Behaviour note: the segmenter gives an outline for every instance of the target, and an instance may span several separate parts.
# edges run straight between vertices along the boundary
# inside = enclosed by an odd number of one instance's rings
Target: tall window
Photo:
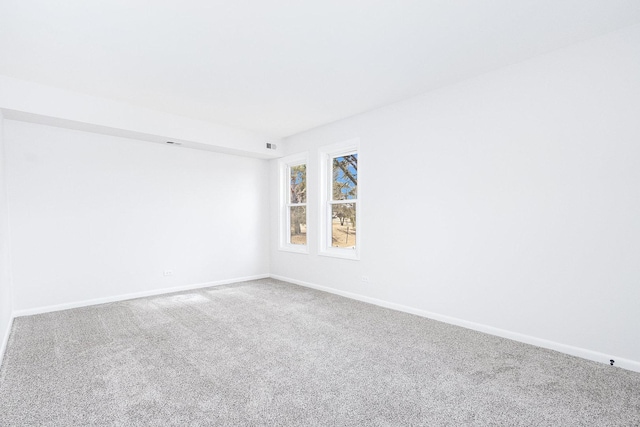
[[[321,240],[320,254],[353,259],[359,259],[359,216],[358,189],[359,183],[358,162],[359,158],[357,141],[348,141],[350,142],[324,148],[320,151],[322,175],[322,218],[320,242]]]
[[[280,248],[286,250],[298,252],[307,252],[307,163],[306,156],[296,156],[282,159],[280,163],[282,191],[281,196],[281,203],[282,207],[281,216],[281,229]]]

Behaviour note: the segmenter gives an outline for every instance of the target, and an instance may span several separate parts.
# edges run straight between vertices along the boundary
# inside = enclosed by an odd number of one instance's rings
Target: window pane
[[[346,204],[335,204],[331,205],[332,213],[332,218],[331,222],[332,226],[331,233],[331,247],[351,248],[355,248],[356,244],[356,208],[355,203],[348,203]]]
[[[304,164],[290,167],[290,203],[306,203],[306,165]]]
[[[340,200],[357,199],[357,182],[358,176],[357,171],[358,153],[336,157],[332,158],[332,166],[333,180],[332,185],[333,189],[332,192],[333,200]]]
[[[306,245],[307,241],[306,211],[306,206],[296,206],[294,207],[290,207],[290,244]]]

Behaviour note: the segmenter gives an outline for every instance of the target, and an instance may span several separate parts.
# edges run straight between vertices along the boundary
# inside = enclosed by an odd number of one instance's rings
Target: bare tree
[[[354,154],[333,158],[333,200],[347,200],[357,198],[357,181],[358,161],[357,154]],[[335,204],[333,209],[332,216],[340,221],[341,226],[345,226],[345,220],[349,220],[355,228],[356,222],[355,209],[354,204],[347,203],[345,204]]]
[[[295,166],[290,167],[290,203],[306,203],[306,164]],[[290,221],[292,229],[292,235],[298,235],[302,233],[301,229],[301,225],[306,222],[306,208],[302,206],[292,207],[290,214],[291,216]]]

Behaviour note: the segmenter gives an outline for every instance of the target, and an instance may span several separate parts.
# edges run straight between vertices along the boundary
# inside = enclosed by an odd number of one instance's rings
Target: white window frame
[[[309,170],[308,157],[307,153],[303,153],[284,157],[279,159],[280,189],[280,226],[279,249],[285,251],[308,254],[310,230],[308,219],[309,219],[309,211],[308,207],[309,201],[309,196],[308,192],[309,186]],[[306,164],[307,194],[306,203],[290,204],[290,167]],[[294,206],[306,206],[306,217],[307,241],[305,245],[297,244],[290,243],[290,216],[289,209]]]
[[[362,226],[361,215],[362,209],[361,164],[360,141],[358,138],[319,148],[320,196],[319,215],[320,219],[319,230],[319,255],[355,260],[360,260],[361,246]],[[357,227],[355,248],[337,248],[331,246],[332,218],[331,210],[332,206],[331,200],[333,192],[333,182],[332,159],[339,156],[358,153],[358,170],[357,199],[350,201],[356,205],[356,221]]]

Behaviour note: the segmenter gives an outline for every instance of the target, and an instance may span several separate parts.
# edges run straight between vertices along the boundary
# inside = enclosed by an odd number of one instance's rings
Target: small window
[[[281,185],[282,190],[281,197],[281,228],[280,249],[298,252],[307,252],[307,162],[306,157],[297,156],[283,159],[280,161]]]
[[[320,239],[321,243],[320,254],[353,259],[359,259],[359,226],[360,209],[358,196],[359,182],[358,163],[359,159],[357,141],[350,142],[325,148],[320,154],[321,161],[322,179],[321,234]]]

